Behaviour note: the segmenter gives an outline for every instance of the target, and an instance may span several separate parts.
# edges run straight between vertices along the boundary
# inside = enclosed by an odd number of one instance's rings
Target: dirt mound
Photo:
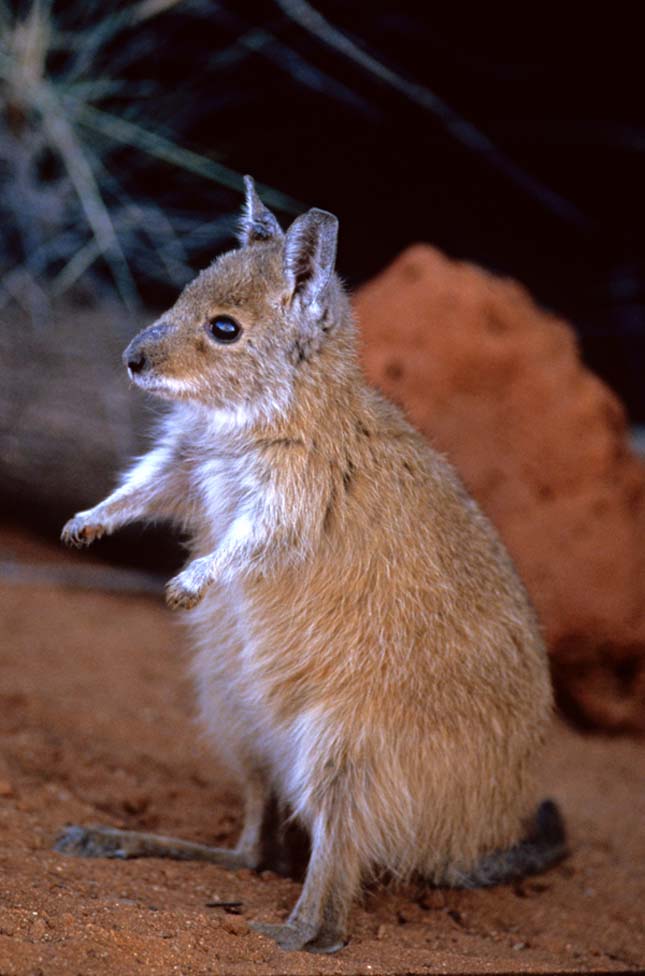
[[[577,722],[612,730],[645,731],[645,468],[629,448],[625,414],[616,396],[582,364],[571,327],[538,307],[522,287],[470,265],[451,261],[427,245],[408,248],[388,269],[357,292],[355,303],[364,337],[364,361],[370,379],[405,407],[414,424],[455,463],[467,485],[499,529],[518,566],[542,620],[553,657],[554,675],[561,705]]]

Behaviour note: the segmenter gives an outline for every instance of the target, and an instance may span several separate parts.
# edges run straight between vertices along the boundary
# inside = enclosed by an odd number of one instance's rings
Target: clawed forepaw
[[[203,595],[203,591],[196,590],[186,584],[182,578],[183,573],[169,581],[165,589],[165,597],[168,607],[173,610],[181,609],[188,610],[196,606],[201,600]]]
[[[66,545],[77,548],[81,548],[89,545],[96,540],[101,538],[105,533],[106,529],[104,525],[93,523],[89,523],[81,516],[75,516],[66,523],[61,533],[61,539]]]

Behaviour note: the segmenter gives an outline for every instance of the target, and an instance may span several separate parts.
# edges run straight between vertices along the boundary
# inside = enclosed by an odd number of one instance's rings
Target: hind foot
[[[249,922],[250,926],[253,930],[274,940],[280,948],[286,951],[305,951],[313,953],[330,954],[337,952],[347,944],[346,939],[338,933],[324,930],[315,931],[311,926],[287,923],[277,924],[254,922]]]
[[[118,831],[107,828],[87,828],[75,825],[66,828],[60,833],[54,845],[54,850],[60,853],[82,857],[97,857],[126,859],[131,856]]]
[[[59,853],[90,858],[97,857],[123,859],[145,857],[162,857],[180,860],[197,860],[210,862],[222,867],[234,870],[243,867],[255,867],[249,856],[241,851],[212,847],[175,838],[102,826],[92,827],[85,827],[73,825],[63,830],[55,842],[54,849]]]

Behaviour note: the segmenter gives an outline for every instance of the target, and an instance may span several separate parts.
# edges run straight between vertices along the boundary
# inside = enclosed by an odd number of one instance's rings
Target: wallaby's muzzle
[[[129,345],[123,355],[124,364],[131,373],[140,373],[145,369],[146,363],[146,358],[143,350],[139,349],[131,350]]]
[[[122,354],[122,361],[132,378],[135,374],[141,374],[150,366],[150,357],[146,353],[145,344],[142,340],[141,333],[138,336],[134,337]]]
[[[149,326],[133,338],[122,354],[122,362],[128,370],[131,376],[149,371],[153,367],[163,358],[161,346],[170,328],[167,324]]]

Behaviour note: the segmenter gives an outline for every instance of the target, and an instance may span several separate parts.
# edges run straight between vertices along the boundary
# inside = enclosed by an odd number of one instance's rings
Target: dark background
[[[332,39],[342,35],[402,82],[378,76],[290,16],[279,2],[209,2],[186,0],[161,15],[128,29],[98,51],[91,69],[131,82],[107,104],[112,112],[136,119],[188,147],[295,198],[304,206],[318,205],[341,217],[340,270],[352,287],[378,272],[405,246],[418,240],[433,243],[454,257],[468,259],[523,282],[542,305],[563,314],[576,325],[586,361],[619,392],[634,422],[645,422],[642,369],[645,358],[645,268],[643,166],[645,147],[641,30],[615,8],[567,16],[563,9],[524,5],[502,15],[484,5],[416,5],[398,0],[316,0],[316,8],[331,26]],[[126,146],[112,156],[132,195],[154,189],[156,200],[173,211],[205,221],[237,212],[241,194],[158,163]],[[128,9],[129,4],[54,4],[61,25],[72,29],[108,10]],[[178,285],[144,279],[136,280],[146,303],[161,308],[174,298]],[[213,257],[213,240],[190,256],[196,268]],[[231,241],[232,216],[221,243]]]

